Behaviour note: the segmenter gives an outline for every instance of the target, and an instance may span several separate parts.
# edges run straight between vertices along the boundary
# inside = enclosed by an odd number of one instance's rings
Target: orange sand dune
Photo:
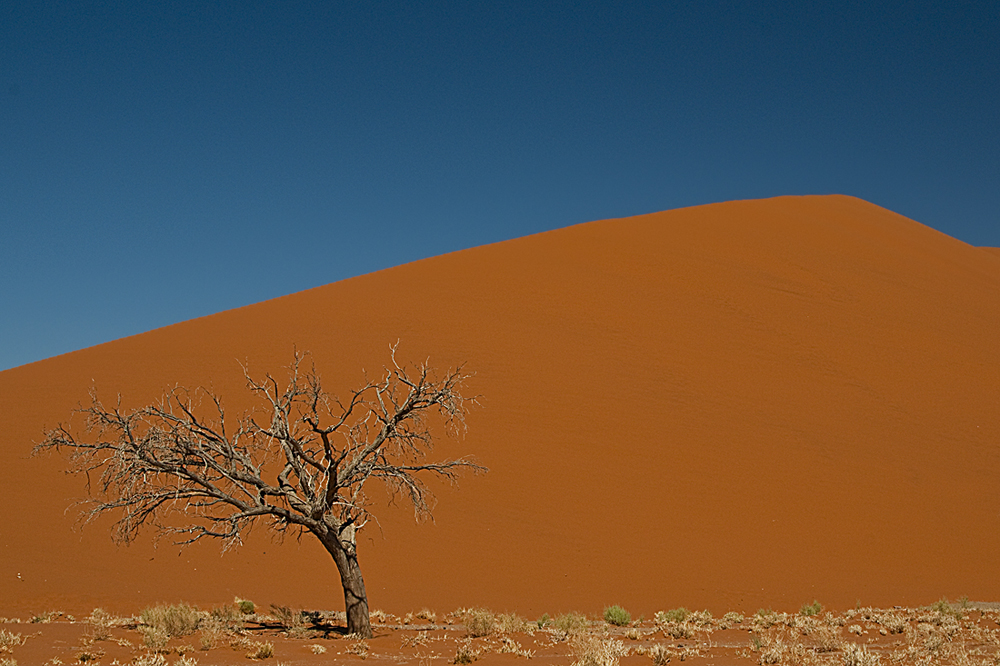
[[[1000,600],[1000,332],[1000,263],[995,256],[857,198],[830,196],[732,202],[587,224],[441,256],[138,335],[0,373],[4,423],[0,443],[6,493],[0,536],[0,616],[53,607],[81,612],[96,606],[130,610],[155,601],[223,602],[238,594],[259,602],[342,609],[337,571],[324,552],[308,539],[277,544],[262,533],[234,556],[206,543],[182,551],[147,539],[121,550],[111,544],[105,523],[75,532],[67,502],[83,493],[83,480],[63,475],[60,458],[26,458],[43,429],[64,420],[92,383],[107,398],[120,391],[129,405],[152,400],[168,384],[211,385],[235,408],[244,404],[239,358],[259,370],[287,365],[293,345],[313,351],[328,389],[353,386],[387,361],[387,344],[401,338],[400,357],[448,366],[468,360],[485,405],[471,414],[466,440],[440,442],[439,454],[472,453],[492,471],[440,491],[435,523],[416,525],[406,508],[386,508],[359,548],[373,607],[396,611],[481,605],[531,616],[621,603],[636,614],[677,606],[751,610],[764,606],[790,610],[815,597],[830,607],[926,603],[944,596]]]

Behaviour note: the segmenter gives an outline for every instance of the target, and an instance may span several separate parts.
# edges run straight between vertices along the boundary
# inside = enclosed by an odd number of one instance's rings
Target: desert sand
[[[0,373],[0,463],[5,471],[5,502],[0,531],[0,616],[20,616],[52,608],[86,615],[95,605],[130,614],[154,601],[227,602],[235,596],[296,607],[343,609],[336,567],[310,538],[277,543],[261,530],[234,554],[207,542],[183,550],[145,537],[126,549],[111,544],[107,521],[76,531],[70,501],[84,494],[84,479],[65,475],[60,457],[28,457],[45,429],[67,419],[92,385],[109,401],[120,392],[127,407],[149,403],[174,384],[211,386],[234,412],[248,407],[239,361],[255,372],[279,373],[296,348],[311,351],[328,390],[350,389],[388,362],[388,344],[400,339],[399,358],[446,367],[467,362],[483,405],[470,413],[466,438],[437,442],[439,455],[471,454],[491,472],[462,478],[460,488],[437,486],[436,522],[417,524],[406,507],[384,507],[359,542],[371,606],[393,612],[478,606],[536,616],[573,610],[594,614],[616,602],[638,614],[679,606],[751,612],[763,606],[790,611],[815,598],[830,608],[927,604],[943,596],[995,601],[1000,593],[1000,253],[976,248],[873,204],[845,196],[810,196],[724,203],[590,223],[440,256],[133,336]]]

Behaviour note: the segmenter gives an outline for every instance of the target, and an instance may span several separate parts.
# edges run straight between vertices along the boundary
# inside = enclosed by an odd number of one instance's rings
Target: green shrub
[[[536,624],[539,629],[543,629],[550,625],[552,621],[548,613],[544,613],[536,622]]]
[[[958,604],[954,605],[950,604],[946,598],[942,597],[941,599],[930,606],[931,610],[935,611],[944,616],[950,616],[960,620],[964,617],[964,613],[962,609]],[[966,597],[965,604],[969,603],[968,602]]]
[[[605,621],[609,624],[616,626],[627,626],[631,621],[631,617],[627,610],[617,604],[604,608],[603,616]]]
[[[249,600],[241,599],[237,597],[234,601],[240,612],[247,615],[251,615],[255,613],[255,603]]]
[[[799,612],[803,616],[813,616],[818,615],[823,608],[821,604],[815,599],[811,605],[807,603],[802,605]]]
[[[680,607],[675,609],[667,611],[660,611],[655,616],[658,623],[663,624],[671,622],[682,622],[687,618],[690,613],[685,607]]]

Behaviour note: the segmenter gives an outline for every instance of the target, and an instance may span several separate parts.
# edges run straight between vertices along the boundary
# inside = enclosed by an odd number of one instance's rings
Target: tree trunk
[[[357,559],[354,527],[350,525],[339,539],[336,530],[329,530],[325,535],[318,535],[321,541],[333,558],[339,570],[344,593],[348,633],[355,634],[361,638],[371,638],[373,634],[370,623],[368,602],[362,575]]]

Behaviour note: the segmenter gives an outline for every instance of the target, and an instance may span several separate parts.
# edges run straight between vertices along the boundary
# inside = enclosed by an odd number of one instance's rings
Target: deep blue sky
[[[0,369],[428,256],[581,222],[734,199],[812,193],[857,195],[976,245],[1000,245],[1000,3],[990,2],[552,2],[167,2],[60,2],[4,0],[0,13]]]

